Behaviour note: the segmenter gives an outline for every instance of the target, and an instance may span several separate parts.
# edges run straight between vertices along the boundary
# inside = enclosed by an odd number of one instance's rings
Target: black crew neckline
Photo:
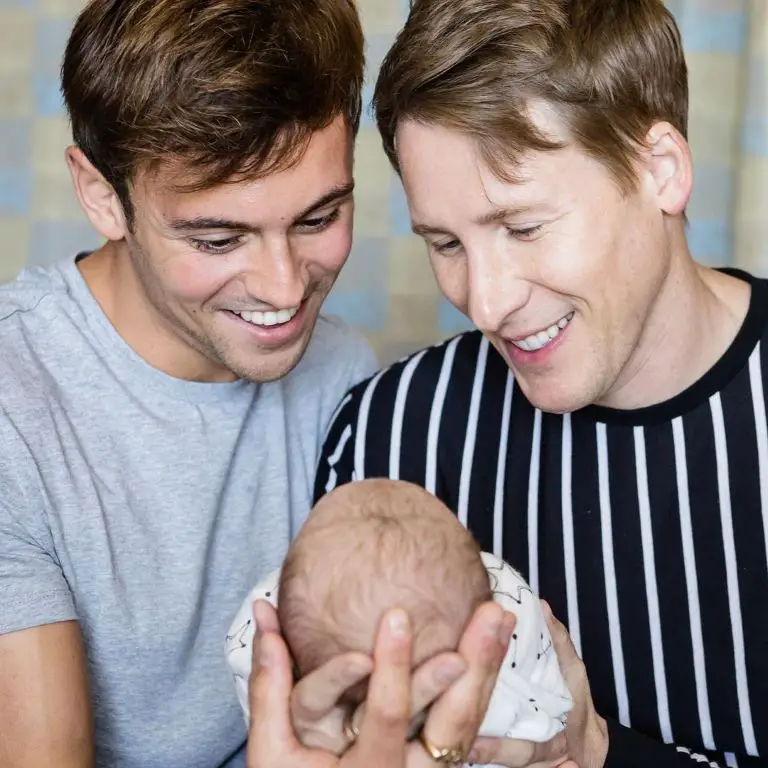
[[[739,330],[728,348],[718,361],[699,379],[676,396],[660,403],[632,410],[625,410],[596,405],[587,406],[575,413],[597,422],[635,426],[641,426],[668,421],[688,413],[708,400],[711,396],[724,389],[748,363],[753,350],[764,334],[768,320],[768,282],[737,268],[722,268],[718,271],[745,281],[751,285],[750,301],[747,312]]]

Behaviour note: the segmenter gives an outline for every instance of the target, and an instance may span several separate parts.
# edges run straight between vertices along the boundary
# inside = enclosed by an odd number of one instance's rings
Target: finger
[[[253,614],[258,632],[264,633],[268,632],[280,634],[280,629],[279,622],[277,613],[274,607],[266,600],[259,599],[253,602]]]
[[[284,640],[275,633],[264,633],[261,638],[258,659],[254,659],[254,670],[249,681],[249,704],[250,716],[248,746],[248,760],[250,768],[266,765],[283,764],[299,746],[292,727],[290,712],[290,698],[293,683],[290,658]]]
[[[574,689],[578,686],[588,685],[585,667],[576,650],[569,633],[565,626],[555,618],[548,603],[542,599],[542,610],[546,619],[552,642],[561,671],[572,694],[577,693]]]
[[[382,620],[377,636],[374,652],[374,667],[370,680],[367,698],[366,716],[361,728],[359,737],[351,751],[356,756],[360,755],[360,763],[373,768],[404,765],[407,729],[410,718],[411,696],[412,636],[408,615],[402,609],[395,609],[388,612]]]
[[[423,722],[424,718],[424,711],[458,679],[467,669],[467,664],[459,654],[454,652],[444,652],[424,662],[413,672],[412,681],[411,718],[409,732],[416,732]],[[359,731],[365,715],[365,701],[355,711],[352,721],[355,728]]]
[[[415,715],[424,710],[429,706],[468,670],[467,663],[459,653],[443,653],[425,662],[419,666],[413,674],[412,683],[412,697],[411,716]]]
[[[459,651],[469,668],[432,706],[424,727],[424,733],[431,741],[439,746],[460,748],[467,751],[475,739],[477,731],[484,717],[495,683],[497,675],[515,625],[515,617],[494,603],[486,603],[476,611],[459,644]]]
[[[291,709],[297,723],[317,721],[326,715],[336,706],[346,691],[369,676],[373,668],[373,659],[361,653],[346,653],[336,657],[300,680],[293,691]]]
[[[508,768],[553,768],[557,766],[563,766],[567,760],[567,745],[564,732],[555,736],[552,740],[544,743],[537,743],[523,740],[496,738],[478,738],[473,746],[469,756],[469,763],[502,765]]]

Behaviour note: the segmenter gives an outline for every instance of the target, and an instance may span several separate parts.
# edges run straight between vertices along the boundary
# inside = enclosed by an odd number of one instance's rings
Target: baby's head
[[[492,598],[489,579],[476,542],[445,505],[422,488],[400,481],[377,479],[345,484],[323,498],[316,506],[291,546],[283,567],[278,597],[280,624],[301,677],[340,653],[351,651],[371,653],[382,613],[393,607],[405,608],[411,619],[414,641],[414,666],[442,651],[454,650],[476,607]]]

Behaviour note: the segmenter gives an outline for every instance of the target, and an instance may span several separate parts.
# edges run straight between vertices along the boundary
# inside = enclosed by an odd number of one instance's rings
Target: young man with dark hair
[[[560,655],[576,700],[567,731],[567,753],[581,768],[764,764],[768,751],[768,532],[768,431],[766,424],[768,284],[740,271],[706,269],[694,262],[686,242],[685,213],[692,187],[692,159],[686,138],[688,101],[686,65],[676,24],[661,0],[414,0],[408,21],[382,66],[373,101],[385,149],[403,180],[414,230],[424,237],[440,289],[479,329],[402,361],[352,389],[328,433],[315,496],[353,479],[388,476],[421,484],[445,501],[472,530],[482,547],[514,563],[568,626],[572,644],[560,640]],[[475,745],[477,763],[554,765],[561,759],[560,746],[527,761],[519,744],[485,741]],[[427,733],[440,747],[469,751],[459,735]]]
[[[79,202],[106,245],[46,270],[29,270],[0,291],[0,763],[3,768],[117,766],[138,768],[243,765],[246,732],[221,651],[221,639],[244,594],[282,560],[290,540],[309,511],[317,457],[332,411],[346,390],[375,369],[366,343],[339,322],[318,313],[349,253],[352,232],[353,148],[361,107],[364,39],[352,0],[91,0],[77,19],[64,57],[63,90],[76,142],[66,155]],[[438,659],[421,670],[423,704],[465,671],[456,658]],[[295,726],[303,733],[301,714],[340,672],[330,664],[294,691]],[[483,675],[490,680],[500,660],[498,653]],[[358,660],[357,678],[371,670]],[[479,615],[475,634],[489,623]]]

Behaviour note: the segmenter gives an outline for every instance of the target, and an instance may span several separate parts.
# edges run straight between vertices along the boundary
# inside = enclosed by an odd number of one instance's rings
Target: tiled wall
[[[691,137],[697,164],[696,190],[690,211],[692,246],[697,256],[707,263],[737,262],[762,272],[768,265],[764,213],[768,197],[768,149],[766,113],[767,0],[668,0],[681,25],[691,69],[692,106]],[[82,6],[82,0],[0,0],[0,279],[12,277],[24,264],[45,264],[99,244],[75,202],[62,156],[70,137],[58,90],[58,70],[61,53],[74,16]],[[366,115],[357,150],[357,219],[354,252],[327,306],[369,334],[385,361],[465,327],[467,322],[438,296],[422,244],[411,235],[400,184],[389,169],[370,119]],[[405,15],[408,0],[359,0],[368,39],[369,77],[366,104],[370,99],[370,86],[382,58]]]

